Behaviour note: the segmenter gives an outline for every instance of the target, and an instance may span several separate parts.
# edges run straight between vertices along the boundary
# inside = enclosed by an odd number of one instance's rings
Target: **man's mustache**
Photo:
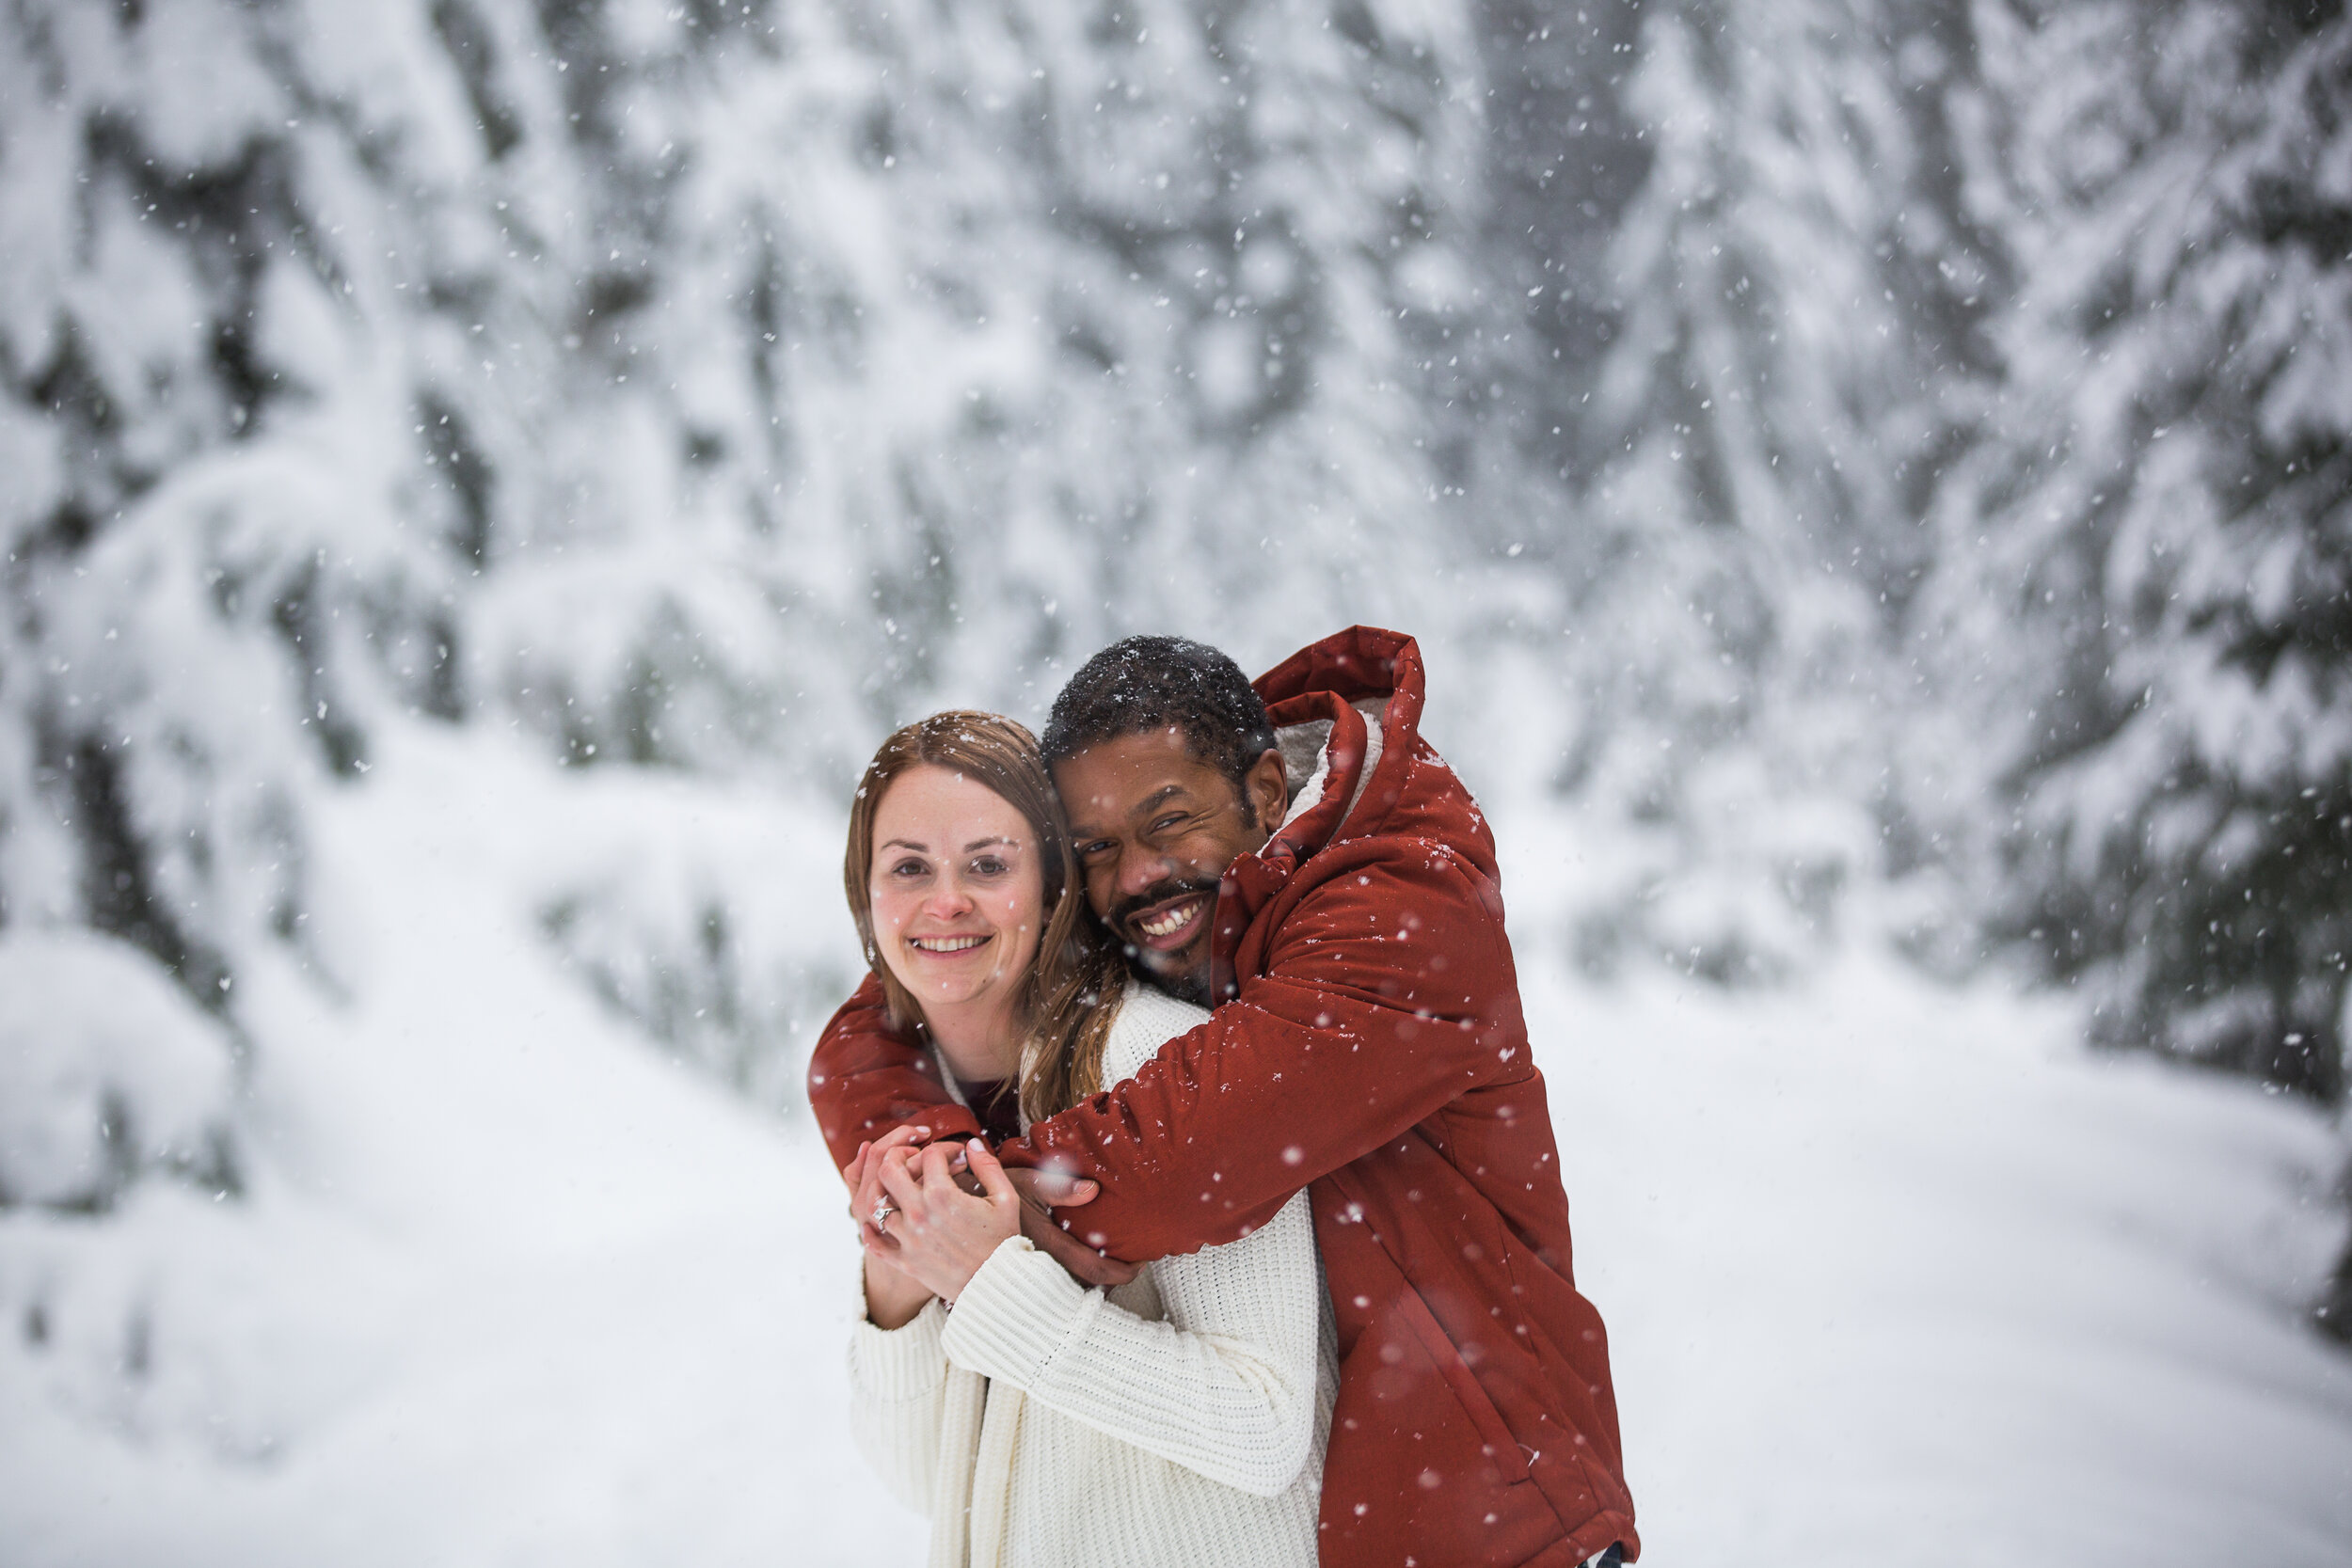
[[[1115,934],[1123,936],[1133,916],[1153,906],[1189,895],[1204,895],[1214,899],[1221,882],[1218,879],[1170,878],[1154,884],[1138,894],[1115,903],[1104,916],[1104,922]]]

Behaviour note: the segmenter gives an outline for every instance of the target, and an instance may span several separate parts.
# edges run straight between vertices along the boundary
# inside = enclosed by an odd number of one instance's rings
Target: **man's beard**
[[[1136,958],[1134,966],[1145,981],[1176,999],[1205,1009],[1214,1009],[1208,974],[1200,970],[1187,970],[1178,973],[1165,973],[1154,969]],[[1136,949],[1128,948],[1132,959],[1136,958]]]
[[[1145,908],[1191,895],[1202,895],[1209,901],[1204,915],[1213,921],[1219,879],[1168,879],[1116,905],[1104,917],[1104,924],[1121,943],[1132,967],[1147,981],[1175,998],[1205,1008],[1213,1006],[1207,964],[1182,970],[1163,966],[1163,955],[1132,942],[1127,936],[1129,918]]]

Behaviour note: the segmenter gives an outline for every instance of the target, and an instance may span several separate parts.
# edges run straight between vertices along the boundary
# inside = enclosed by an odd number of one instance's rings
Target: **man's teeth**
[[[1171,934],[1189,921],[1200,908],[1200,900],[1190,900],[1176,906],[1159,916],[1137,921],[1138,928],[1148,936],[1157,939]]]
[[[937,953],[956,953],[978,946],[988,939],[984,936],[974,935],[947,938],[910,938],[910,943],[919,951]]]

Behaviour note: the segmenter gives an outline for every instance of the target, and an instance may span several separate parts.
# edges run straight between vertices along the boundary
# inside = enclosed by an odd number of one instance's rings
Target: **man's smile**
[[[1140,944],[1164,953],[1185,946],[1212,902],[1211,895],[1194,893],[1169,900],[1130,916],[1127,923],[1131,931],[1142,939]]]

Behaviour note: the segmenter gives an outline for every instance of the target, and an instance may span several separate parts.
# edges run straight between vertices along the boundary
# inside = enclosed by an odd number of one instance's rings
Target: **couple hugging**
[[[1224,1565],[1612,1565],[1637,1551],[1600,1317],[1571,1282],[1568,1212],[1542,1079],[1531,1061],[1487,828],[1470,795],[1417,732],[1423,685],[1412,640],[1359,626],[1303,650],[1254,684],[1217,651],[1174,638],[1133,637],[1095,656],[1056,699],[1041,745],[1014,721],[973,712],[942,713],[894,734],[868,768],[852,809],[844,882],[874,974],[826,1027],[810,1066],[809,1093],[861,1227],[865,1293],[850,1349],[854,1432],[888,1485],[932,1520],[931,1562],[1027,1568]]]

